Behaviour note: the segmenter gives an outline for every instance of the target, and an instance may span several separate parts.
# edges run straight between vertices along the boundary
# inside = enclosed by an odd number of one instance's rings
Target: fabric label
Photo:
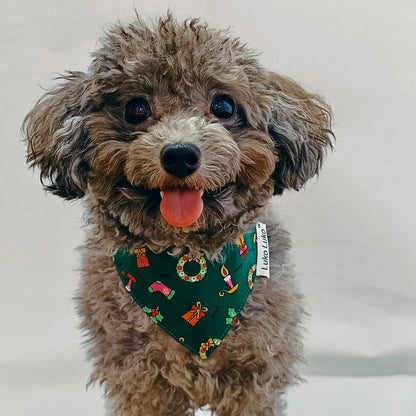
[[[270,271],[269,250],[269,246],[266,228],[266,225],[263,223],[257,223],[256,227],[257,239],[257,266],[256,275],[268,278],[270,278]]]

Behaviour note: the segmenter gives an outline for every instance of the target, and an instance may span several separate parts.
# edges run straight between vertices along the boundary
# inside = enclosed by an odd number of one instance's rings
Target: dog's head
[[[242,225],[252,220],[273,194],[280,194],[287,188],[298,189],[319,170],[325,150],[331,143],[330,110],[320,97],[307,93],[293,81],[265,70],[258,62],[255,54],[225,31],[212,30],[198,20],[181,23],[169,16],[150,26],[138,19],[130,25],[113,27],[102,40],[101,46],[93,55],[93,61],[87,73],[72,72],[62,77],[61,82],[43,97],[25,119],[24,132],[28,142],[28,161],[41,168],[41,178],[48,190],[66,199],[85,197],[93,213],[104,223],[117,227],[119,232],[150,240],[162,235],[175,237],[196,232],[213,236],[232,225]]]

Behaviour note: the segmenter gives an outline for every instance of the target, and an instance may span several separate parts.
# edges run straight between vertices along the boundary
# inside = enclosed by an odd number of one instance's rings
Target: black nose
[[[165,146],[162,150],[160,156],[161,158],[161,163],[166,172],[177,177],[182,178],[190,175],[199,168],[200,158],[200,151],[195,145],[188,143],[176,143]]]

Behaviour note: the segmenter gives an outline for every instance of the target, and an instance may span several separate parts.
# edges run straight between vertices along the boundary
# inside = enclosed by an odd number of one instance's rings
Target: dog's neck
[[[203,251],[209,259],[216,259],[220,254],[225,244],[236,241],[240,234],[248,232],[253,225],[264,217],[264,207],[257,210],[240,215],[239,217],[220,226],[209,227],[203,230],[192,230],[188,231],[159,229],[153,225],[142,228],[142,232],[136,234],[121,223],[118,219],[107,213],[93,209],[92,214],[85,219],[88,242],[106,252],[111,253],[122,247],[138,248],[146,246],[155,253],[159,253],[168,249],[174,255],[178,255],[185,250],[197,252]]]

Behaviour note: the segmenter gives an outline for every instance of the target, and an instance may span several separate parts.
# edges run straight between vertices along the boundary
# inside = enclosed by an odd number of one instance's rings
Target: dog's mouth
[[[142,196],[145,196],[153,205],[158,204],[162,216],[166,222],[175,227],[187,227],[197,222],[201,216],[204,208],[204,203],[217,197],[232,184],[227,184],[219,188],[206,190],[202,189],[176,188],[164,189],[157,188],[151,189],[141,186],[137,186],[124,179],[117,184],[117,188],[129,189]]]
[[[160,211],[164,219],[171,225],[178,227],[184,227],[192,225],[200,218],[204,206],[202,198],[203,194],[203,190],[193,189],[172,189],[161,191],[160,194],[162,199],[160,205]]]

